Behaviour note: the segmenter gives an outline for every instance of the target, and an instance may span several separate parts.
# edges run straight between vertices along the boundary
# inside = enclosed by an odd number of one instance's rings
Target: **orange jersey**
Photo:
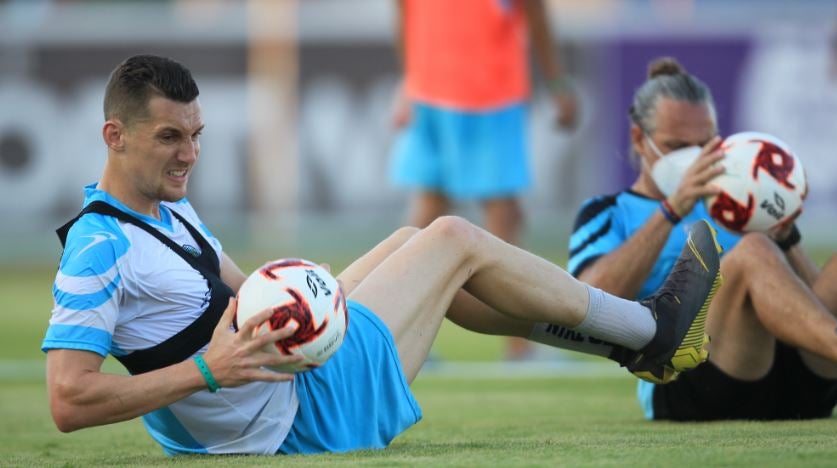
[[[529,79],[527,53],[527,34],[525,16],[521,2],[517,0],[403,0],[404,15],[405,79],[406,91],[411,98],[431,104],[462,110],[486,110],[525,100],[529,92]]]

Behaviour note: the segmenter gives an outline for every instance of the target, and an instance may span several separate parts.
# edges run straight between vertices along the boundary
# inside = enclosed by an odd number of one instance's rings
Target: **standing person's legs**
[[[409,225],[420,228],[424,228],[437,218],[448,213],[450,209],[450,203],[447,197],[441,193],[430,191],[421,191],[412,197],[409,218]]]
[[[517,198],[511,197],[506,198],[494,198],[483,201],[484,217],[484,223],[486,230],[503,240],[514,245],[519,245],[524,218],[523,211]]]

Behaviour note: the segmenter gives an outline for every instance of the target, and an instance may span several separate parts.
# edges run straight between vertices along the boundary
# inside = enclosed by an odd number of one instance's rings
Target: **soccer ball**
[[[726,156],[721,162],[726,171],[710,182],[720,187],[722,191],[717,195],[707,197],[705,201],[709,213],[721,226],[736,233],[753,232],[765,232],[798,214],[807,195],[807,182],[803,167],[799,159],[784,142],[773,136],[757,132],[744,132],[729,136],[722,144]]]
[[[253,331],[262,334],[290,325],[296,329],[293,335],[265,346],[265,351],[285,355],[300,355],[304,357],[303,361],[290,365],[269,367],[277,372],[299,372],[320,366],[335,353],[342,343],[347,329],[348,317],[345,299],[337,281],[327,270],[312,262],[301,259],[280,259],[265,264],[250,275],[239,289],[235,324],[238,329],[252,316],[271,307],[274,314]]]

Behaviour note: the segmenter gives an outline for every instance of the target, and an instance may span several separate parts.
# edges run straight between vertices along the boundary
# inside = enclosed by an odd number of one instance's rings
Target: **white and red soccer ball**
[[[269,319],[255,329],[253,333],[266,333],[289,325],[295,328],[294,334],[284,339],[266,345],[265,351],[283,355],[300,355],[305,358],[298,363],[270,368],[279,372],[299,372],[320,366],[335,353],[342,343],[346,332],[348,321],[346,302],[338,282],[327,270],[312,262],[301,259],[280,259],[265,264],[250,275],[239,290],[236,318],[236,325],[239,329],[250,317],[270,307],[274,312]]]
[[[773,136],[758,132],[744,132],[729,136],[722,144],[726,156],[721,162],[726,171],[711,181],[722,189],[721,194],[705,198],[708,213],[723,227],[734,232],[764,232],[795,217],[801,209],[808,190],[806,177],[800,160],[785,143]]]

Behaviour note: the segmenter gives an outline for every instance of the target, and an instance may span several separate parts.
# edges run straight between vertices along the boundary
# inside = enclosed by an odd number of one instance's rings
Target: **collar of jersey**
[[[108,193],[97,188],[98,183],[93,183],[84,187],[85,196],[84,205],[85,206],[94,201],[103,201],[133,216],[150,225],[161,227],[169,231],[173,231],[172,218],[168,208],[162,202],[159,207],[160,215],[161,219],[159,220],[150,216],[137,212],[124,204]]]

